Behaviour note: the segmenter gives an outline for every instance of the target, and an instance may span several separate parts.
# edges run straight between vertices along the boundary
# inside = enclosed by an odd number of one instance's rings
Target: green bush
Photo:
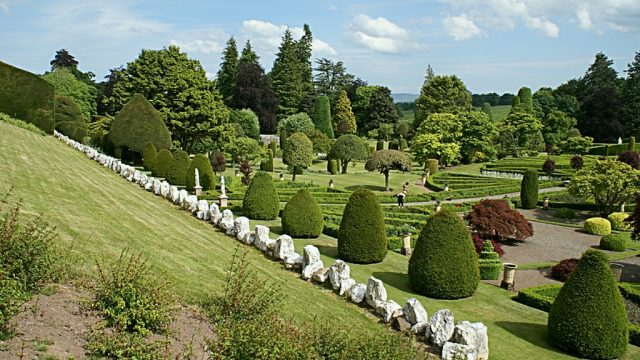
[[[180,186],[185,186],[187,179],[187,173],[191,165],[191,160],[186,152],[182,150],[176,150],[173,154],[173,158],[170,164],[166,174],[166,178],[169,183],[173,185]]]
[[[609,266],[609,259],[604,253],[590,249],[584,253],[576,268],[562,288],[551,307],[548,320],[548,333],[549,339],[556,347],[582,357],[593,359],[610,359],[619,357],[625,353],[628,341],[628,333],[627,316],[623,300]]]
[[[199,177],[200,185],[203,191],[215,190],[215,177],[209,160],[206,154],[196,154],[191,162],[188,170],[186,174],[186,186],[189,191],[193,191],[195,187],[196,183],[195,178],[195,169],[197,168],[199,173]]]
[[[157,151],[155,147],[152,142],[148,142],[145,146],[144,150],[142,154],[143,158],[143,165],[146,170],[154,172],[153,171],[154,165],[157,158]]]
[[[92,305],[106,320],[108,326],[131,333],[136,333],[144,335],[150,332],[165,330],[168,324],[172,321],[175,311],[175,300],[166,280],[155,272],[139,254],[130,256],[124,250],[118,259],[107,267],[98,263],[97,268],[98,274],[95,287],[95,298]]]
[[[395,140],[390,141],[388,145],[388,148],[391,150],[399,150],[399,144],[398,140],[393,139]]]
[[[108,137],[116,147],[126,147],[132,151],[142,153],[147,142],[152,142],[158,151],[162,149],[170,149],[172,144],[171,137],[160,112],[155,109],[141,94],[135,94],[128,103],[123,106],[112,122]]]
[[[621,252],[626,250],[626,236],[623,234],[610,234],[602,237],[599,245],[600,249],[605,250]]]
[[[400,150],[404,151],[405,150],[408,148],[408,144],[406,139],[402,138],[399,142],[399,146]]]
[[[322,212],[313,195],[306,189],[301,189],[288,201],[282,213],[281,218],[282,228],[284,233],[293,237],[300,238],[316,238],[322,233],[324,220]]]
[[[333,175],[337,174],[338,170],[338,161],[334,159],[329,159],[328,162],[328,172],[332,175]]]
[[[544,285],[532,287],[520,290],[514,298],[514,300],[531,307],[548,312],[550,309],[562,286],[555,284],[547,284],[549,285]]]
[[[313,119],[315,126],[315,128],[327,135],[328,139],[333,139],[334,135],[330,107],[330,99],[326,96],[320,96],[316,98],[315,109]]]
[[[276,141],[272,140],[269,144],[268,147],[272,152],[274,156],[275,156],[277,149],[277,145]]]
[[[617,212],[615,212],[610,214],[607,218],[610,222],[612,230],[623,231],[629,231],[632,229],[631,228],[630,224],[626,223],[625,221],[629,216],[629,214],[625,213]]]
[[[53,134],[55,124],[54,111],[55,103],[54,101],[55,89],[53,85],[39,76],[12,66],[0,61],[0,102],[0,111],[10,116],[24,121],[33,124],[48,134]]]
[[[629,338],[629,343],[634,345],[636,346],[640,346],[640,326],[630,323],[628,324]]]
[[[538,200],[538,193],[539,189],[538,180],[538,174],[537,170],[531,169],[527,169],[524,174],[521,184],[520,196],[521,204],[522,209],[533,209],[536,207]]]
[[[634,136],[631,136],[628,141],[628,151],[635,152],[636,145],[636,141]]]
[[[574,210],[573,209],[565,208],[560,208],[555,211],[554,216],[558,218],[567,219],[572,219],[576,218],[576,214]]]
[[[17,119],[13,118],[6,114],[0,112],[0,121],[4,122],[13,126],[15,126],[40,135],[45,136],[48,135],[42,130],[33,124]]]
[[[272,220],[277,218],[279,211],[279,200],[277,191],[270,174],[260,171],[251,179],[243,200],[243,214],[251,219],[264,220]]]
[[[274,168],[273,161],[274,163],[273,158],[274,158],[273,153],[271,148],[267,149],[267,159],[262,161],[260,166],[260,170],[268,172],[273,172],[273,166]]]
[[[429,175],[431,176],[436,175],[439,171],[439,163],[437,159],[427,159],[426,164],[426,169],[429,170]]]
[[[338,255],[340,259],[350,262],[357,263],[374,263],[381,262],[385,258],[387,250],[387,241],[384,220],[382,210],[377,197],[372,191],[365,189],[359,189],[352,193],[345,207],[341,221],[338,236]]]
[[[156,159],[154,163],[153,174],[158,177],[166,178],[168,170],[170,165],[173,160],[173,155],[169,150],[165,149],[161,149],[158,153]]]
[[[606,219],[598,217],[594,217],[586,220],[584,224],[584,231],[589,234],[598,235],[602,236],[607,235],[611,233],[611,223]]]
[[[491,240],[486,240],[483,245],[482,250],[479,255],[479,262],[480,280],[496,280],[499,278],[503,265],[502,261],[499,258],[499,254],[494,250],[494,246]]]
[[[81,110],[75,102],[71,98],[64,96],[55,96],[55,127],[57,131],[71,138],[76,141],[81,142],[84,137],[87,136],[87,124],[82,116]]]
[[[0,271],[0,339],[10,336],[13,331],[10,321],[16,315],[20,312],[20,308],[28,299],[28,295],[23,290],[18,281],[7,276],[4,272]]]
[[[161,359],[165,357],[165,341],[159,339],[151,340],[148,336],[137,333],[129,333],[125,331],[113,329],[105,329],[102,323],[97,326],[97,327],[89,331],[86,337],[86,352],[96,358],[104,358],[116,360],[134,359],[139,360],[150,360]]]
[[[304,168],[300,167],[300,166],[293,167],[292,172],[292,173],[296,175],[300,175],[304,174]]]
[[[409,261],[408,273],[411,286],[417,292],[426,296],[441,299],[456,299],[471,296],[477,289],[480,276],[479,272],[478,259],[469,231],[463,220],[453,212],[442,210],[428,218],[418,238],[412,255]]]

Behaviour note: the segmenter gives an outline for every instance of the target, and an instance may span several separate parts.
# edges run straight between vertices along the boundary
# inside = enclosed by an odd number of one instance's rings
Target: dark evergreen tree
[[[622,122],[626,131],[626,135],[640,136],[640,51],[635,53],[634,61],[628,65],[627,71],[627,77],[622,92]],[[629,150],[634,151],[634,149]]]
[[[539,188],[538,181],[538,174],[537,170],[531,169],[527,169],[524,174],[521,184],[520,199],[521,197],[521,207],[524,209],[533,209],[537,206]]]
[[[255,64],[258,65],[259,63],[259,58],[257,54],[253,51],[252,46],[250,42],[250,40],[247,40],[239,58],[238,63],[238,64],[249,63]]]
[[[301,103],[304,96],[304,90],[302,86],[298,50],[295,42],[289,29],[287,29],[284,34],[270,74],[273,90],[279,102],[277,114],[278,119],[283,119],[298,112]]]
[[[57,51],[56,50],[56,54],[53,60],[50,61],[51,69],[53,71],[65,68],[71,69],[75,69],[78,65],[78,61],[65,49],[61,49]]]
[[[241,60],[238,69],[235,92],[233,99],[233,107],[238,108],[246,108],[250,109],[258,116],[260,127],[260,133],[267,134],[272,134],[276,132],[277,128],[276,114],[277,108],[277,99],[268,79],[265,75],[264,70],[259,64],[248,61]]]
[[[233,96],[235,93],[235,87],[238,59],[238,52],[236,42],[233,36],[227,42],[225,49],[223,51],[223,55],[219,70],[217,74],[217,88],[224,102],[227,106],[231,106],[233,103]]]
[[[377,128],[382,124],[390,124],[395,126],[399,119],[397,110],[393,104],[393,100],[391,96],[391,92],[389,88],[385,87],[378,87],[376,91],[372,95],[369,101],[368,121],[365,123],[363,128],[359,128],[360,132],[366,134],[366,132]]]
[[[457,113],[471,110],[471,94],[467,89],[465,84],[456,75],[446,76],[435,75],[430,79],[426,80],[421,89],[420,95],[416,101],[415,117],[412,128],[417,129],[424,120],[432,113]]]

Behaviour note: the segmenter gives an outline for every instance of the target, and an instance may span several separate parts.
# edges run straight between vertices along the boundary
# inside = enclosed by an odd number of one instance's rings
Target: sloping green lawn
[[[59,229],[61,243],[74,246],[68,251],[76,260],[76,270],[87,273],[94,272],[94,262],[115,258],[125,246],[142,254],[175,285],[176,291],[185,301],[196,302],[209,293],[220,294],[223,290],[224,275],[237,241],[220,233],[209,224],[198,220],[164,200],[145,191],[108,170],[54,138],[41,136],[0,122],[0,191],[5,192],[13,185],[15,197],[23,197],[24,211],[29,214],[43,213],[45,218]],[[571,357],[554,350],[545,342],[547,314],[509,300],[512,294],[484,283],[472,298],[454,301],[439,301],[416,296],[409,289],[406,276],[407,258],[391,252],[383,263],[372,265],[352,265],[352,274],[357,281],[364,282],[371,274],[385,281],[391,298],[402,304],[407,298],[415,296],[421,300],[430,313],[445,306],[452,310],[457,320],[483,321],[489,328],[491,359],[566,359]],[[253,249],[249,254],[256,272],[267,281],[281,288],[286,295],[284,315],[288,318],[311,321],[323,318],[352,330],[375,333],[386,330],[366,311],[338,297],[329,291],[298,279],[295,273],[284,270],[282,266],[265,258],[258,250]],[[313,243],[320,248],[327,266],[336,256],[335,239],[324,236],[316,240],[296,241],[298,251],[307,243]],[[626,359],[640,358],[640,349],[631,346]]]

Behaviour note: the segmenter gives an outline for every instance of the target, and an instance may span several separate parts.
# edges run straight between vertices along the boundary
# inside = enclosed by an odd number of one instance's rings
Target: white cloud
[[[363,14],[359,14],[353,18],[351,23],[347,27],[348,32],[347,37],[356,44],[377,52],[386,53],[397,53],[421,47],[420,45],[411,41],[409,31],[383,17],[373,18]]]
[[[460,15],[462,16],[446,17],[443,21],[443,26],[446,32],[450,35],[457,41],[466,40],[481,35],[482,31],[473,21],[468,18],[466,14]]]
[[[593,25],[592,22],[590,12],[588,8],[589,7],[583,6],[578,9],[576,13],[576,17],[578,20],[581,28],[586,30],[591,29]]]
[[[286,29],[290,30],[294,39],[299,39],[304,33],[302,28],[298,27],[289,27],[286,25],[279,25],[269,22],[260,20],[250,19],[242,21],[241,31],[250,39],[253,46],[260,52],[272,53],[276,52],[281,42],[284,33]],[[332,56],[337,54],[337,51],[326,42],[314,36],[312,46],[313,56]]]
[[[190,53],[193,52],[197,52],[205,54],[218,53],[224,48],[224,45],[228,37],[223,31],[216,29],[203,29],[201,30],[196,30],[190,31],[171,40],[170,44],[179,46],[182,50]]]
[[[7,2],[0,1],[0,12],[5,14],[9,13],[9,6]]]

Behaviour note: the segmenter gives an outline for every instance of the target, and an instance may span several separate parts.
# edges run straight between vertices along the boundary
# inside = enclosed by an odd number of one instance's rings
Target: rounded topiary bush
[[[593,359],[610,359],[620,357],[626,350],[628,340],[627,317],[622,297],[619,291],[609,265],[609,259],[604,253],[594,250],[587,250],[583,255],[576,268],[560,291],[551,307],[548,319],[548,334],[550,342],[561,349],[572,353],[581,357]]]
[[[337,160],[333,159],[329,159],[331,160],[328,160],[328,172],[332,175],[333,175],[337,174],[338,170],[338,164]]]
[[[611,223],[606,219],[598,217],[594,217],[586,220],[584,224],[584,231],[590,234],[603,236],[611,233]]]
[[[601,250],[605,250],[621,252],[626,250],[626,236],[623,234],[610,234],[602,237],[599,245]]]
[[[72,99],[66,96],[55,96],[54,100],[55,108],[55,129],[61,133],[79,142],[86,136],[88,131],[86,122],[83,117],[82,111]]]
[[[203,191],[206,191],[215,189],[215,177],[210,162],[208,158],[205,154],[196,154],[192,161],[186,174],[186,185],[189,192],[195,188],[195,169],[197,168],[199,173],[199,177],[200,185]]]
[[[428,218],[418,238],[412,255],[409,261],[408,273],[411,286],[417,292],[426,296],[441,299],[455,299],[471,296],[476,290],[480,279],[478,259],[470,233],[463,220],[453,212],[447,211],[441,211]]]
[[[282,213],[281,218],[282,229],[284,233],[293,237],[304,238],[316,238],[322,233],[324,220],[322,212],[313,195],[306,189],[302,189],[293,195],[287,203]]]
[[[166,177],[168,182],[173,185],[180,186],[185,186],[186,184],[187,173],[189,169],[191,164],[191,160],[186,152],[182,150],[178,150],[173,153],[173,159],[167,171]]]
[[[155,162],[154,160],[153,172],[155,176],[165,178],[170,165],[173,159],[173,155],[168,149],[163,149],[158,152]]]
[[[351,194],[344,210],[338,233],[338,255],[340,259],[350,262],[357,263],[374,263],[381,262],[385,258],[387,251],[387,243],[385,225],[382,210],[377,197],[372,191],[365,189],[360,189]]]
[[[538,181],[538,172],[533,169],[529,169],[525,171],[521,184],[520,198],[521,200],[521,207],[524,209],[533,209],[537,206],[539,188]]]
[[[270,175],[265,172],[260,171],[252,178],[249,184],[243,200],[243,211],[244,215],[252,219],[265,220],[272,220],[277,218],[279,210],[279,200],[275,185]]]
[[[436,175],[438,173],[439,169],[439,163],[437,159],[428,159],[426,162],[426,169],[430,171],[429,172],[430,176]]]
[[[157,151],[155,147],[152,142],[148,142],[145,146],[143,153],[143,165],[145,169],[149,171],[153,171],[153,167],[156,159],[157,157]]]
[[[613,230],[622,231],[627,231],[631,230],[631,228],[630,224],[626,223],[625,221],[629,216],[629,214],[620,212],[614,212],[616,213],[611,213],[607,218],[610,222],[611,223],[611,227]]]

